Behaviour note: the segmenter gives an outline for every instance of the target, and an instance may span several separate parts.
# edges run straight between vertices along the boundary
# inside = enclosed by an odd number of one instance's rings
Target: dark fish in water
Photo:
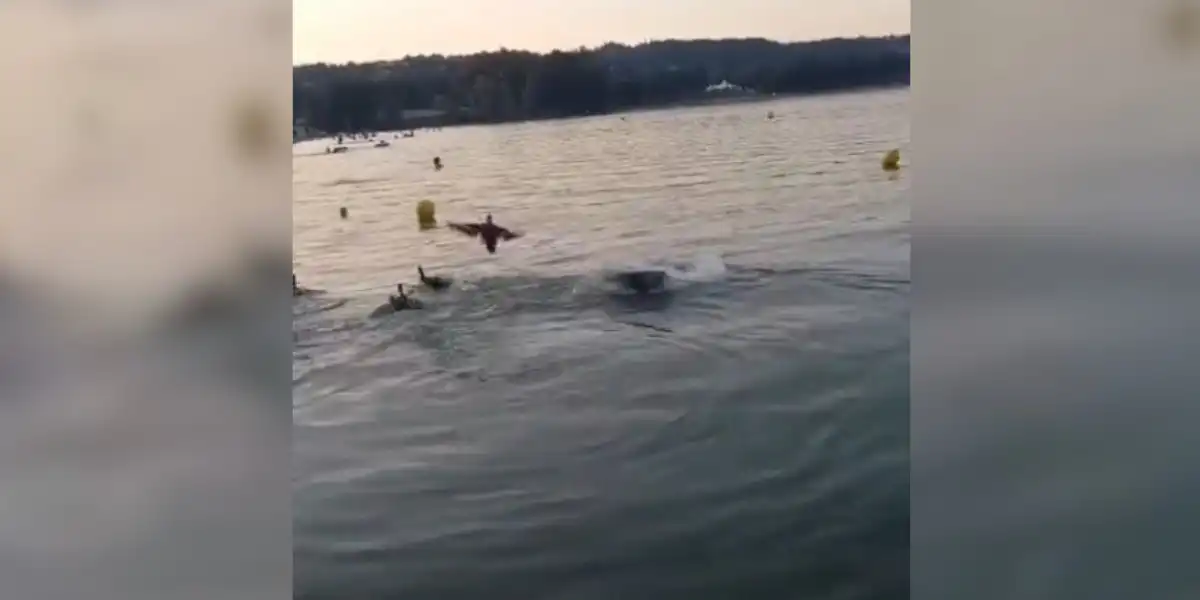
[[[647,293],[664,290],[667,276],[663,270],[638,270],[618,273],[613,277],[619,284],[628,289],[640,293]]]

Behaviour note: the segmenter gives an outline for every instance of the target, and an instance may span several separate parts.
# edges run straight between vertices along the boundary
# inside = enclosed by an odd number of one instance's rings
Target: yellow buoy
[[[889,171],[895,171],[899,169],[900,165],[900,154],[898,149],[893,149],[886,153],[881,162],[882,170]]]
[[[416,211],[418,223],[421,229],[437,228],[437,224],[435,214],[435,204],[429,200],[422,200],[417,205]]]

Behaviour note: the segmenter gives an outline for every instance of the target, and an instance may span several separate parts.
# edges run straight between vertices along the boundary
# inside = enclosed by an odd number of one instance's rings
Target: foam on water
[[[718,281],[724,278],[728,271],[726,264],[720,254],[713,252],[704,252],[699,254],[689,263],[669,265],[663,269],[672,280],[687,282],[709,282]]]

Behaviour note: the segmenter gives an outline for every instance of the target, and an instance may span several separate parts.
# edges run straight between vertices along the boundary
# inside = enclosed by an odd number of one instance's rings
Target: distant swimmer
[[[462,224],[458,223],[446,223],[448,227],[465,235],[481,238],[489,253],[495,254],[499,241],[509,241],[519,238],[522,234],[513,232],[493,222],[492,215],[488,213],[483,223]]]
[[[453,282],[450,279],[437,276],[430,277],[425,274],[423,267],[419,265],[418,268],[418,272],[420,280],[423,284],[435,290],[443,290],[449,288]]]
[[[435,169],[436,170],[438,171],[442,170],[443,166],[440,157],[434,157],[433,161],[433,165]]]

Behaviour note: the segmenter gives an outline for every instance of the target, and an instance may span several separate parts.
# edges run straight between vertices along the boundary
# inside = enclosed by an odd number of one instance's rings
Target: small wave
[[[347,299],[319,299],[320,293],[314,294],[296,299],[293,303],[293,318],[334,310],[347,304]]]
[[[346,185],[359,185],[387,181],[387,178],[379,177],[372,177],[368,178],[340,178],[321,184],[326,187],[334,187]]]

